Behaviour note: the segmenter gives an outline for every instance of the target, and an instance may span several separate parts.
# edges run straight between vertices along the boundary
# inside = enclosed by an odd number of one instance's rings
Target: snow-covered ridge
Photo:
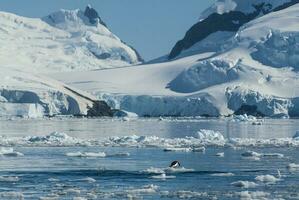
[[[228,13],[232,11],[240,11],[244,13],[250,13],[254,11],[255,10],[254,6],[257,5],[264,5],[264,9],[265,11],[269,11],[274,9],[284,4],[295,2],[294,0],[245,0],[247,1],[241,0],[217,0],[214,4],[203,12],[200,17],[200,20],[204,19],[213,13],[224,14],[224,13]]]
[[[132,48],[127,45],[109,30],[93,8],[87,7],[85,11],[77,10],[61,10],[41,19],[21,17],[10,13],[0,12],[0,24],[1,28],[0,33],[0,64],[3,66],[41,73],[64,71],[79,71],[126,66],[142,62],[140,55]]]
[[[168,57],[170,59],[179,58],[187,55],[191,55],[202,52],[205,48],[203,50],[203,44],[208,42],[213,43],[220,44],[227,39],[227,32],[236,33],[241,26],[255,19],[272,12],[281,10],[291,6],[299,2],[298,0],[226,0],[217,0],[213,5],[201,14],[199,22],[193,25],[186,33],[186,34],[182,40],[178,41],[171,51]],[[219,51],[222,49],[220,47],[211,49],[214,51]]]

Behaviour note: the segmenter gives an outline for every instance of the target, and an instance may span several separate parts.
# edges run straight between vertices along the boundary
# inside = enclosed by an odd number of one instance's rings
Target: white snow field
[[[299,81],[298,70],[299,62],[298,55],[299,33],[299,5],[297,4],[280,11],[271,13],[256,19],[242,26],[239,31],[230,38],[221,46],[213,51],[185,57],[173,61],[135,66],[112,69],[80,72],[55,73],[51,76],[72,86],[92,93],[102,99],[106,100],[111,106],[136,113],[140,116],[194,116],[201,115],[214,116],[229,115],[235,113],[250,112],[261,116],[280,117],[299,116]]]
[[[139,63],[138,57],[135,51],[124,43],[105,26],[95,19],[95,23],[91,24],[88,17],[84,15],[87,11],[75,10],[61,10],[41,19],[37,18],[27,18],[4,12],[0,12],[0,46],[0,58],[2,66],[40,73],[63,71],[78,71],[99,69],[113,67],[126,66]],[[88,7],[86,9],[93,9]]]

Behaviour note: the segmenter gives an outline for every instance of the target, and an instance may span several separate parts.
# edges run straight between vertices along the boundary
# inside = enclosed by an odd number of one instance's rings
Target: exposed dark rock
[[[243,115],[245,114],[258,117],[265,117],[265,115],[263,113],[259,112],[256,105],[243,105],[233,114],[238,115]]]
[[[93,106],[94,107],[90,107],[87,113],[87,116],[90,117],[104,117],[102,116],[112,117],[113,115],[113,110],[109,107],[105,101],[94,101]]]
[[[98,20],[98,22],[106,27],[107,27],[107,26],[100,17],[95,9],[90,6],[87,6],[85,10],[84,15],[85,16],[88,18],[90,23],[92,24],[96,24],[97,22]]]
[[[98,58],[99,59],[103,60],[107,59],[111,57],[111,54],[107,53],[103,53],[99,55],[98,55],[93,52],[92,52],[94,56]]]
[[[184,38],[176,43],[176,44],[169,54],[168,59],[173,59],[177,57],[182,51],[188,49],[198,42],[202,41],[204,39],[209,36],[209,35],[218,31],[222,31],[237,32],[240,27],[246,23],[252,20],[261,15],[267,14],[271,12],[278,11],[284,9],[297,3],[299,3],[299,0],[292,0],[292,1],[279,6],[274,9],[271,4],[262,3],[258,5],[253,5],[255,11],[249,14],[245,14],[239,11],[232,11],[228,13],[221,14],[215,13],[212,14],[205,19],[197,23],[190,28],[187,32]]]

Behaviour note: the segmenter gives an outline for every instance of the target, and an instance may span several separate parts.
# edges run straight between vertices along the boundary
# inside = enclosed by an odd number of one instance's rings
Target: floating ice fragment
[[[78,179],[78,181],[89,182],[87,183],[92,183],[96,182],[96,180],[90,177],[86,177],[88,178]]]
[[[158,186],[152,184],[150,185],[143,186],[143,188],[137,189],[133,189],[125,191],[130,194],[150,194],[157,193],[157,192],[159,188]]]
[[[165,148],[164,151],[167,152],[173,151],[178,152],[191,152],[192,150],[192,148],[177,148],[174,147],[170,148]]]
[[[19,152],[15,152],[13,148],[3,148],[3,146],[0,150],[0,155],[12,157],[23,156],[25,155]]]
[[[0,182],[18,182],[19,181],[19,177],[15,176],[0,176]]]
[[[224,152],[220,152],[215,155],[218,157],[224,157],[225,153]]]
[[[143,173],[156,174],[161,174],[165,173],[165,169],[167,168],[159,168],[149,167],[151,168],[142,171]]]
[[[151,178],[156,179],[162,179],[164,180],[169,179],[173,179],[177,177],[173,176],[168,176],[164,173],[161,173],[163,174],[152,176],[151,177]]]
[[[259,153],[252,151],[248,151],[241,154],[244,157],[251,158],[256,160],[260,160],[261,157],[270,158],[283,158],[284,156],[283,154],[277,153]]]
[[[296,131],[295,136],[294,134],[293,139],[299,140],[299,131]]]
[[[225,139],[221,133],[217,131],[202,129],[198,131],[197,134],[196,138],[203,141],[208,141],[212,142],[217,141],[225,141]]]
[[[291,170],[289,171],[294,171],[299,170],[299,164],[291,163],[287,166],[287,169]]]
[[[73,157],[106,157],[106,154],[103,152],[82,152],[84,153],[78,152],[75,152],[71,153],[66,153],[66,156]]]
[[[270,175],[259,175],[261,176],[257,176],[255,179],[255,180],[266,183],[273,184],[280,180],[281,179],[274,177],[276,176]]]
[[[238,182],[233,182],[232,185],[236,187],[247,188],[245,189],[250,188],[254,188],[259,185],[255,184],[257,183],[246,181],[236,181]]]
[[[234,176],[234,174],[232,173],[213,173],[215,174],[211,174],[211,176],[221,177],[225,177]]]
[[[268,193],[261,191],[243,191],[241,192],[236,192],[235,195],[239,197],[241,199],[246,199],[250,200],[257,199],[268,199],[267,197],[271,196],[270,195],[270,193]]]

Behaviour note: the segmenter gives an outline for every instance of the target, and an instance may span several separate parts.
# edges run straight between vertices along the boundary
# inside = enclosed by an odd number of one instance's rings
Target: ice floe
[[[24,197],[23,193],[19,192],[0,192],[0,198],[3,199],[18,199],[23,200],[24,198]]]
[[[237,182],[233,182],[232,185],[236,187],[244,188],[248,189],[246,188],[254,188],[259,185],[254,182],[246,181],[235,181]]]
[[[215,174],[211,174],[211,176],[222,177],[226,177],[235,176],[235,174],[231,173],[213,173]]]
[[[47,147],[56,146],[89,146],[112,147],[121,147],[144,148],[159,148],[166,151],[200,152],[204,152],[207,147],[229,147],[234,148],[257,147],[299,147],[299,139],[295,138],[281,138],[265,139],[243,138],[225,138],[220,132],[211,130],[200,130],[193,136],[188,136],[180,138],[166,138],[154,136],[139,136],[137,135],[109,137],[111,138],[96,140],[98,139],[82,139],[70,136],[64,133],[55,132],[48,135],[42,136],[9,137],[5,136],[0,136],[0,146],[12,147],[13,146],[49,146]],[[255,158],[266,157],[283,157],[283,154],[273,153],[263,153],[265,154],[256,155]],[[69,154],[69,156],[88,157],[88,153],[81,152],[74,152],[74,154]],[[121,156],[128,156],[128,154],[110,154],[106,153],[106,157]],[[101,156],[99,155],[94,155],[90,154],[89,157],[95,156]],[[5,149],[0,150],[0,155],[3,150],[5,153]],[[244,157],[254,157],[249,155]],[[17,156],[23,154],[14,154]]]
[[[257,118],[253,116],[245,114],[243,115],[234,115],[233,119],[232,120],[232,121],[237,122],[256,122],[257,120]]]
[[[289,165],[288,163],[287,169],[290,171],[298,171],[299,169],[299,164],[291,163]]]
[[[156,179],[160,179],[164,180],[169,179],[173,179],[177,177],[175,176],[169,176],[164,173],[161,173],[163,174],[152,176],[151,177],[151,178]]]
[[[224,157],[225,155],[225,153],[224,152],[220,152],[215,155],[218,157]]]
[[[80,152],[75,152],[71,153],[66,153],[66,156],[73,157],[106,157],[106,153],[102,152],[82,152],[84,153]]]
[[[278,181],[280,181],[280,178],[278,178],[272,175],[260,175],[256,177],[255,180],[257,180],[257,181],[269,184],[273,184],[277,182]]]
[[[18,182],[20,180],[19,177],[15,176],[0,176],[0,182]]]
[[[90,177],[85,177],[87,178],[78,179],[77,181],[85,182],[92,183],[96,182],[96,180]]]
[[[12,148],[2,148],[4,147],[0,148],[0,155],[5,156],[12,157],[23,156],[25,155],[19,152],[14,151],[14,149]]]
[[[169,167],[163,168],[157,168],[151,167],[147,169],[142,171],[142,173],[155,174],[167,174],[184,173],[193,172],[196,170],[192,169],[184,168],[185,167],[173,168]]]
[[[209,197],[208,193],[204,192],[199,192],[183,190],[179,190],[181,191],[170,192],[168,191],[164,191],[162,194],[162,198],[163,196],[166,197],[176,199],[176,198],[181,199],[200,199],[205,198],[203,199],[209,198]]]
[[[266,192],[260,191],[244,191],[240,192],[237,192],[234,194],[242,200],[251,200],[264,199],[268,199],[268,198],[270,195],[271,194]]]
[[[284,156],[283,154],[279,153],[259,153],[252,151],[247,151],[241,154],[241,155],[246,158],[249,158],[255,160],[260,160],[262,157],[267,158],[283,158]]]
[[[126,190],[127,193],[132,194],[150,194],[157,193],[159,188],[158,186],[151,184],[150,185],[146,185],[141,188],[136,189]]]

